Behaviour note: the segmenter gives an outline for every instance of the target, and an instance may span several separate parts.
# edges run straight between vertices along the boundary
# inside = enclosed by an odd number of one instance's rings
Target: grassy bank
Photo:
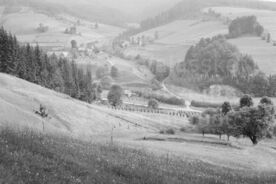
[[[37,134],[29,131],[19,132],[12,131],[8,129],[5,129],[0,132],[0,183],[26,183],[30,184],[45,183],[87,183],[108,184],[112,183],[151,184],[185,183],[189,184],[228,183],[234,184],[235,183],[254,183],[258,184],[265,183],[276,183],[276,174],[268,173],[259,173],[251,171],[237,171],[211,165],[198,161],[187,161],[177,158],[158,157],[150,154],[143,151],[117,146],[94,144],[73,139],[66,137],[57,137]]]

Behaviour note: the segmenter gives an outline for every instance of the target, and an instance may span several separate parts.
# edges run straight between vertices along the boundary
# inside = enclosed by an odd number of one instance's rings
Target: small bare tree
[[[49,116],[47,110],[47,109],[44,105],[40,104],[39,110],[34,112],[39,115],[42,119],[43,132],[44,132],[45,128],[44,120],[43,119],[45,119]]]

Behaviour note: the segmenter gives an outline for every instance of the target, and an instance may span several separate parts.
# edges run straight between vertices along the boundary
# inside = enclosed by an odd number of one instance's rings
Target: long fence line
[[[142,106],[130,105],[112,106],[108,105],[110,106],[107,107],[113,110],[121,111],[136,112],[146,113],[157,114],[162,114],[171,116],[175,116],[185,118],[189,118],[198,115],[200,115],[200,112],[191,111],[187,110],[176,110],[160,108],[158,109],[153,109]]]

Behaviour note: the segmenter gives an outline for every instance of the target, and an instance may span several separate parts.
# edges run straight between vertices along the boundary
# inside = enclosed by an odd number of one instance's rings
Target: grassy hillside
[[[8,1],[4,0],[0,0],[0,4],[9,7],[13,9],[20,7],[25,6],[35,9],[36,11],[45,13],[49,15],[57,15],[63,13],[69,14],[76,17],[80,18],[84,18],[93,21],[97,21],[109,24],[117,25],[121,23],[126,20],[125,15],[120,11],[104,5],[99,2],[95,0],[81,0],[77,1],[69,0],[47,0],[43,1],[33,0],[12,0]]]
[[[119,134],[122,133],[130,134],[134,132],[157,132],[162,129],[170,126],[172,127],[179,128],[183,126],[187,120],[180,118],[175,118],[175,122],[171,122],[171,116],[163,115],[163,121],[159,121],[154,114],[146,114],[133,112],[115,111],[104,106],[90,105],[71,98],[67,96],[44,88],[17,78],[4,74],[0,74],[0,83],[1,87],[0,92],[0,106],[1,124],[9,124],[16,127],[30,127],[33,129],[40,131],[43,129],[43,121],[45,126],[45,131],[50,132],[61,132],[79,137],[85,137],[93,135],[110,135],[113,126],[115,128],[114,132]],[[49,118],[42,120],[39,116],[35,114],[35,111],[39,109],[40,104],[45,105],[49,112]],[[173,124],[168,124],[170,122]]]
[[[209,175],[209,169],[211,169],[210,176],[211,182],[214,176],[221,175],[222,181],[228,181],[229,177],[224,172],[233,174],[237,177],[235,173],[244,170],[246,174],[240,175],[246,181],[255,176],[250,174],[256,170],[260,173],[269,174],[267,182],[271,180],[269,173],[275,170],[275,140],[266,140],[262,142],[256,147],[252,147],[250,143],[247,139],[237,139],[231,138],[230,143],[223,139],[221,140],[216,136],[212,136],[206,135],[205,139],[201,135],[191,132],[191,126],[186,118],[161,114],[130,111],[116,110],[111,109],[104,106],[94,104],[90,105],[73,99],[67,96],[41,87],[5,74],[0,74],[0,117],[1,115],[0,127],[8,126],[14,130],[21,130],[28,129],[38,133],[50,134],[50,137],[41,136],[38,140],[35,134],[30,134],[33,142],[29,143],[28,133],[24,133],[20,138],[15,137],[21,134],[11,135],[15,138],[6,137],[1,133],[0,140],[0,144],[19,139],[25,143],[14,141],[7,147],[0,146],[4,148],[14,149],[21,153],[22,147],[17,148],[17,145],[25,145],[24,150],[32,149],[31,150],[18,155],[21,162],[27,160],[34,160],[36,161],[27,163],[32,164],[25,167],[31,168],[31,174],[34,170],[38,170],[45,174],[39,167],[52,168],[54,172],[63,173],[66,167],[66,174],[73,175],[80,171],[86,171],[93,163],[85,161],[86,157],[82,157],[80,153],[86,154],[76,142],[60,138],[52,137],[52,135],[63,135],[85,140],[103,143],[110,142],[111,138],[119,145],[147,150],[155,155],[174,155],[181,159],[190,160],[199,160],[203,165],[197,165],[195,169],[200,168]],[[3,167],[6,172],[0,172],[3,177],[10,177],[15,176],[15,180],[19,178],[26,172],[20,171],[21,167],[17,167],[10,164]],[[55,162],[59,165],[51,165],[51,161],[46,162],[43,154],[45,149],[44,145],[51,155],[56,155],[51,157],[56,159],[63,158],[63,162]],[[45,105],[49,113],[49,118],[43,119],[34,112],[39,109],[40,104]],[[3,170],[1,163],[5,164],[14,162],[15,157],[9,154],[10,150],[6,150],[0,149],[10,162],[0,162],[0,170]],[[158,133],[171,128],[175,131],[175,135],[167,135]],[[187,175],[177,179],[170,175],[169,180],[172,178],[183,181],[190,175],[192,177],[191,173],[187,171]],[[178,165],[173,164],[171,169],[176,169],[173,173],[183,172]],[[67,162],[67,157],[72,165],[68,171]],[[44,141],[43,146],[36,149],[34,145],[40,146],[40,141]],[[122,157],[126,158],[129,151],[124,151]],[[120,162],[120,158],[115,157],[114,164]],[[7,175],[11,172],[19,173],[19,175]],[[123,162],[124,167],[129,165],[130,162]],[[88,179],[90,175],[89,172],[84,172]],[[71,160],[72,153],[77,160]],[[215,168],[220,168],[214,170],[210,168],[210,164]],[[180,129],[185,129],[186,133],[181,132]],[[81,150],[81,153],[78,152],[74,155],[76,150]],[[92,147],[93,151],[100,147]],[[89,149],[87,153],[94,155]],[[258,177],[263,181],[262,174]],[[100,151],[99,155],[106,155]],[[105,154],[109,155],[111,149]],[[64,149],[63,145],[70,150]],[[33,165],[36,163],[42,163],[38,165]],[[76,170],[69,170],[76,167]],[[136,168],[132,172],[136,173]],[[29,177],[35,177],[33,174]],[[80,177],[81,173],[76,175]],[[108,156],[107,160],[111,161]],[[90,146],[82,146],[87,148]],[[118,155],[116,151],[114,154]]]
[[[219,183],[260,184],[264,183],[267,184],[274,183],[276,179],[275,173],[237,170],[227,169],[223,167],[215,166],[195,160],[184,160],[176,157],[160,156],[155,156],[144,151],[116,146],[91,143],[72,139],[68,137],[36,134],[30,131],[17,132],[9,129],[5,129],[0,131],[0,181],[7,183],[90,183],[100,183],[104,184],[115,183],[129,183],[134,184],[143,183],[148,184],[183,183],[198,184]]]
[[[28,42],[34,44],[39,43],[43,47],[71,47],[71,40],[76,40],[79,44],[97,41],[101,44],[107,44],[123,30],[121,28],[104,24],[99,23],[99,29],[94,29],[95,22],[91,22],[62,12],[58,14],[50,15],[44,12],[40,12],[35,9],[28,7],[21,6],[14,12],[5,13],[1,15],[1,9],[0,10],[0,25],[5,27],[6,30],[10,31],[18,37],[19,41],[24,42]],[[66,29],[77,23],[77,20],[80,20],[80,24],[77,28],[77,34],[73,35],[68,34],[64,34],[65,29]],[[48,26],[48,30],[42,34],[35,29],[37,29],[41,23],[45,26]],[[0,8],[5,9],[7,7],[2,7]]]
[[[261,25],[263,25],[266,30],[267,31],[271,33],[271,35],[272,39],[276,39],[276,26],[275,19],[276,13],[275,11],[256,9],[245,8],[229,7],[213,7],[212,9],[216,12],[221,14],[222,16],[231,18],[232,19],[236,18],[237,17],[254,15],[256,16]]]
[[[149,44],[144,47],[136,47],[136,46],[128,48],[125,52],[126,55],[130,55],[135,56],[139,54],[147,58],[156,59],[161,61],[165,63],[170,66],[174,66],[174,64],[183,61],[185,57],[186,53],[190,46],[191,46],[197,42],[203,37],[210,37],[214,36],[218,34],[223,34],[227,33],[227,27],[218,21],[189,20],[178,20],[180,21],[175,21],[166,25],[155,28],[138,34],[134,37],[142,36],[151,37],[153,38],[156,31],[158,31],[159,35],[159,39],[155,40],[153,44]]]

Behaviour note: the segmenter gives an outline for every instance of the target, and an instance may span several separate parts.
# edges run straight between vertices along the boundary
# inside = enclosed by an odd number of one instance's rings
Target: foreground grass
[[[268,173],[258,173],[246,171],[237,171],[214,166],[197,161],[186,161],[175,158],[169,159],[165,157],[160,157],[154,156],[140,150],[138,150],[116,146],[93,144],[76,140],[66,137],[57,137],[37,134],[29,131],[17,132],[6,129],[0,132],[0,183],[13,183],[40,184],[47,183],[51,184],[58,183],[85,183],[89,184],[93,183],[102,184],[120,183],[141,184],[167,184],[180,183],[185,184],[232,183],[230,184],[239,183],[243,184],[248,183],[272,183],[276,183],[276,174]]]

